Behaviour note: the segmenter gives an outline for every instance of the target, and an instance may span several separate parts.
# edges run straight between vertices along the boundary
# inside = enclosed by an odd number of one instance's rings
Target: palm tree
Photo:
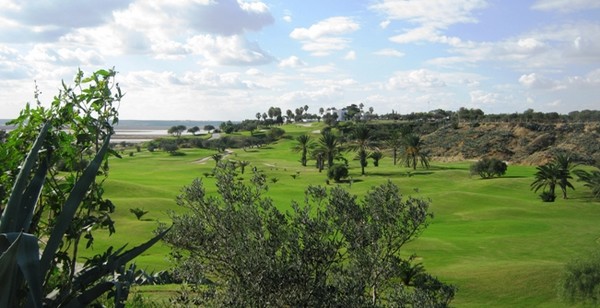
[[[245,166],[246,168],[249,164],[250,166],[250,161],[240,160],[242,161],[238,161],[239,167],[240,165],[241,173],[242,174],[244,174],[245,170]]]
[[[567,180],[572,179],[570,174],[571,170],[579,164],[575,163],[571,156],[567,154],[558,154],[554,156],[553,163],[556,165],[559,172],[558,175],[558,184],[561,189],[563,193],[563,199],[567,199],[567,188],[574,189],[573,185]]]
[[[373,159],[373,163],[375,167],[378,167],[379,165],[379,160],[381,160],[382,159],[384,155],[381,151],[377,150],[373,152],[372,152],[369,157]]]
[[[414,134],[406,134],[402,139],[404,149],[404,153],[403,153],[405,165],[414,169],[412,170],[416,170],[417,164],[420,161],[421,166],[427,169],[429,168],[429,160],[428,153],[422,149],[423,143],[420,137]]]
[[[338,137],[329,130],[324,130],[319,139],[319,144],[316,153],[320,153],[323,157],[323,159],[327,161],[327,166],[332,168],[334,158],[338,157],[341,153],[341,146]]]
[[[548,163],[537,167],[537,171],[534,176],[535,176],[535,180],[530,185],[531,189],[537,192],[541,188],[546,189],[544,188],[548,187],[548,192],[550,196],[555,196],[555,188],[559,181],[560,171],[557,164],[553,163]]]
[[[579,177],[578,181],[585,182],[584,186],[590,188],[595,199],[600,199],[600,170],[594,170],[590,172],[580,169],[573,172]]]
[[[402,140],[397,132],[392,132],[389,136],[387,140],[385,142],[386,147],[390,148],[392,152],[393,162],[394,165],[398,164],[397,163],[398,158],[397,153],[398,155],[398,151],[402,146]]]
[[[365,124],[360,124],[355,127],[353,131],[353,144],[351,148],[357,151],[357,158],[359,159],[361,167],[361,175],[365,175],[365,168],[369,162],[367,160],[371,154],[367,151],[372,148],[371,139],[371,135],[370,130]]]
[[[312,140],[310,135],[304,134],[302,135],[301,135],[296,138],[297,144],[293,149],[294,151],[302,153],[301,158],[301,162],[302,166],[306,166],[307,162],[307,155],[308,151],[312,144]]]

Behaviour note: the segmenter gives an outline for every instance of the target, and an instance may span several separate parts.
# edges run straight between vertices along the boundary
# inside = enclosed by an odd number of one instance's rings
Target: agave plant
[[[39,153],[46,150],[43,146],[51,124],[46,123],[42,128],[30,151],[21,166],[20,171],[13,185],[8,201],[0,219],[0,283],[0,307],[42,307],[42,305],[56,307],[80,307],[89,304],[108,291],[114,288],[115,307],[122,307],[127,293],[125,287],[130,285],[122,279],[132,280],[133,276],[124,274],[112,279],[107,278],[108,274],[119,272],[126,273],[125,264],[150,247],[164,236],[168,230],[161,232],[147,242],[124,252],[125,246],[113,252],[110,248],[100,262],[93,262],[85,266],[70,282],[45,294],[44,279],[53,266],[53,262],[60,247],[63,238],[78,208],[96,177],[98,171],[109,148],[110,135],[106,136],[101,147],[72,189],[59,214],[53,229],[42,247],[37,244],[41,241],[34,235],[22,230],[29,230],[33,214],[44,184],[48,166],[47,159],[40,159]]]

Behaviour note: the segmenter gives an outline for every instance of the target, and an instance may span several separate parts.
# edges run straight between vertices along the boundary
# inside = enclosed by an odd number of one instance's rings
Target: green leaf
[[[10,243],[4,234],[0,234],[0,250],[2,253],[0,256],[0,277],[3,277],[0,280],[0,307],[9,307],[16,303],[10,303],[17,297],[15,295],[17,290],[13,287],[18,285],[14,282],[18,280],[17,276],[19,267],[15,266],[18,252],[19,240]]]
[[[43,145],[45,138],[50,127],[50,123],[46,123],[42,128],[27,157],[23,164],[11,191],[11,194],[8,202],[0,220],[0,233],[17,232],[21,231],[24,226],[18,224],[18,220],[19,214],[22,208],[22,203],[23,194],[27,187],[30,175],[38,156],[39,151]],[[37,173],[35,177],[39,176]]]
[[[35,174],[27,188],[24,194],[25,199],[22,202],[22,210],[18,212],[17,225],[21,226],[22,230],[28,231],[30,226],[34,210],[40,195],[42,191],[43,186],[45,182],[46,175],[48,168],[48,160],[43,160],[37,170]]]
[[[172,228],[168,228],[157,235],[153,238],[146,242],[119,255],[124,247],[118,250],[110,256],[108,258],[107,262],[105,262],[100,266],[94,266],[88,269],[84,269],[79,276],[75,278],[73,285],[75,289],[82,289],[109,273],[110,273],[129,262],[152,246],[166,235],[166,233]]]
[[[95,72],[95,73],[104,77],[108,77],[112,74],[109,71],[102,69]]]
[[[6,246],[7,242],[11,244],[7,251],[0,257],[0,287],[0,307],[8,307],[11,305],[5,305],[4,298],[8,301],[12,299],[16,299],[16,293],[21,286],[23,277],[27,283],[29,291],[28,296],[29,303],[35,307],[42,307],[41,299],[43,298],[42,285],[39,264],[39,248],[36,237],[30,234],[20,233],[13,233],[1,234],[0,241],[4,242],[0,247]]]
[[[95,180],[96,174],[102,163],[105,155],[109,147],[110,141],[110,135],[106,137],[102,146],[94,158],[86,168],[78,182],[74,186],[65,203],[61,212],[57,218],[55,226],[49,238],[46,246],[43,252],[41,260],[41,269],[42,277],[44,277],[49,269],[56,252],[62,240],[62,237],[69,227],[79,205],[84,198],[90,186]]]
[[[90,289],[83,292],[78,296],[65,305],[64,307],[69,308],[74,308],[85,307],[91,303],[103,294],[112,288],[114,284],[113,282],[103,282],[96,285]]]

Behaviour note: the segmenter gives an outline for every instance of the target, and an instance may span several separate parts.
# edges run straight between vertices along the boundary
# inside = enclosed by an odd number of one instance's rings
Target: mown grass
[[[393,165],[389,155],[382,160],[379,167],[367,166],[365,176],[361,176],[358,162],[352,160],[355,154],[349,153],[352,182],[330,185],[341,185],[359,196],[377,184],[390,180],[399,186],[404,195],[431,199],[431,209],[435,216],[430,225],[418,239],[408,244],[403,251],[406,255],[416,254],[430,273],[459,287],[453,305],[460,307],[502,306],[506,307],[557,306],[563,305],[556,296],[556,284],[564,265],[567,261],[592,249],[600,249],[600,202],[592,201],[588,190],[573,180],[576,191],[569,191],[570,198],[566,200],[559,198],[555,203],[543,203],[529,188],[536,168],[528,166],[510,165],[505,177],[485,180],[469,175],[469,162],[449,163],[433,163],[430,169],[413,171],[404,167]],[[111,173],[105,185],[106,195],[118,206],[114,216],[118,232],[110,238],[97,234],[94,253],[101,251],[109,245],[118,247],[126,243],[132,246],[141,243],[150,237],[158,222],[169,223],[168,210],[178,210],[174,200],[181,188],[197,177],[203,179],[209,192],[214,190],[213,179],[203,174],[210,173],[215,164],[214,160],[198,161],[215,153],[204,149],[184,149],[185,156],[171,156],[161,152],[142,152],[119,159],[111,159]],[[276,182],[269,181],[269,195],[282,210],[289,209],[292,199],[302,203],[304,189],[310,184],[326,185],[326,175],[317,171],[312,160],[306,168],[299,164],[300,154],[290,150],[294,143],[293,138],[285,138],[274,144],[259,149],[237,150],[225,159],[249,160],[252,164],[246,168],[248,174],[253,167],[263,170],[270,179],[277,178]],[[150,270],[168,269],[169,249],[160,243],[135,260],[138,266]],[[293,136],[315,131],[318,127],[291,125],[283,128]],[[128,209],[138,207],[150,212],[139,222]]]

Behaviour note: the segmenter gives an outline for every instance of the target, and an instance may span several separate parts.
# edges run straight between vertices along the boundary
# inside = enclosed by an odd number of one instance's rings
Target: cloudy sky
[[[121,119],[236,120],[250,118],[274,105],[285,110],[307,105],[314,114],[321,107],[343,107],[353,103],[373,107],[376,113],[429,111],[434,109],[457,110],[461,107],[479,108],[488,113],[513,113],[532,108],[537,111],[567,113],[574,110],[600,109],[600,0],[286,0],[62,0],[50,1],[28,0],[0,0],[0,118],[14,118],[27,101],[33,101],[34,80],[42,92],[41,100],[48,103],[57,92],[62,79],[70,83],[78,66],[86,72],[113,67],[119,72],[117,79],[126,95],[120,106]]]

